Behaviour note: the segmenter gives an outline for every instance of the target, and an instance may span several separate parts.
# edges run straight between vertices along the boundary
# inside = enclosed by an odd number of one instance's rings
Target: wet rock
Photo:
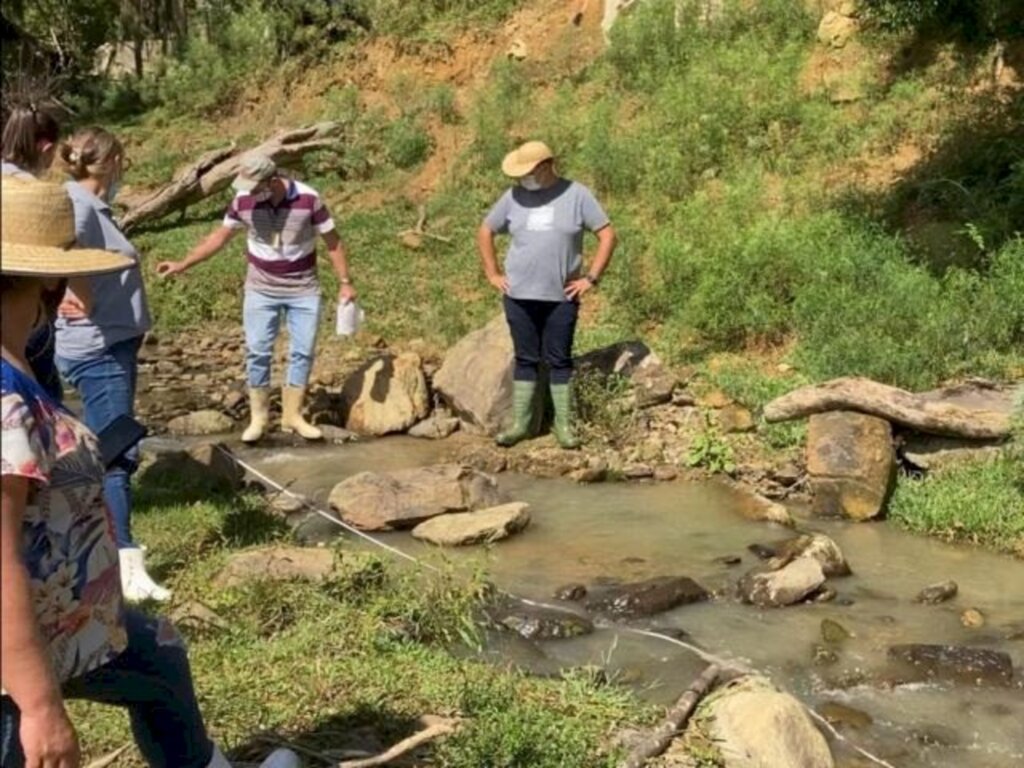
[[[819,516],[842,516],[855,520],[866,520],[876,517],[882,512],[894,479],[895,461],[891,425],[885,420],[850,411],[834,411],[810,416],[807,443],[807,467],[813,496],[812,511]]]
[[[299,495],[290,493],[276,493],[270,500],[268,505],[271,511],[278,514],[286,517],[293,514],[301,512],[307,509],[308,500]]]
[[[343,444],[356,441],[360,438],[356,433],[335,425],[319,423],[317,426],[322,432],[324,441],[334,444]]]
[[[833,647],[819,643],[814,645],[812,653],[812,664],[817,667],[821,667],[830,666],[837,663],[840,659],[839,655]]]
[[[834,540],[824,534],[815,533],[798,536],[775,545],[776,556],[784,560],[794,560],[801,557],[814,559],[819,562],[825,575],[829,577],[843,577],[851,574],[851,570],[841,550]]]
[[[952,580],[942,582],[930,585],[921,590],[915,598],[915,602],[933,605],[941,603],[949,600],[956,596],[958,592],[958,586],[956,582]]]
[[[143,476],[151,479],[159,485],[161,476],[172,477],[179,480],[188,479],[190,488],[197,491],[201,489],[213,489],[227,491],[236,491],[241,489],[244,483],[244,470],[233,460],[231,451],[224,444],[212,442],[204,442],[184,450],[170,451],[158,454],[153,462],[145,467]]]
[[[528,503],[512,502],[507,504],[471,512],[445,514],[435,517],[416,526],[412,531],[412,537],[442,546],[460,546],[496,542],[522,530],[527,526],[530,520]]]
[[[826,740],[814,725],[801,703],[791,696],[776,690],[765,679],[748,677],[725,688],[721,694],[707,705],[711,735],[728,768],[835,768]]]
[[[973,608],[970,608],[963,611],[960,617],[961,624],[967,628],[981,628],[985,623],[985,618],[981,611]]]
[[[360,434],[379,435],[404,431],[427,416],[429,409],[427,386],[420,357],[414,353],[404,353],[396,356],[384,355],[362,365],[346,381],[341,391],[342,408],[345,418],[345,427]]]
[[[676,467],[669,465],[660,465],[654,468],[653,477],[656,481],[663,482],[669,482],[678,478],[679,472]]]
[[[730,481],[728,485],[743,494],[735,507],[746,519],[758,522],[768,522],[788,527],[792,527],[796,524],[789,511],[783,504],[769,500],[760,494],[751,491],[743,485]]]
[[[227,564],[214,579],[213,584],[220,589],[235,587],[249,582],[269,580],[274,581],[294,580],[317,581],[327,576],[334,569],[334,555],[331,550],[324,548],[310,548],[275,546],[237,553],[230,557]]]
[[[585,585],[581,584],[570,584],[558,588],[554,594],[555,599],[569,601],[579,601],[586,597],[587,593],[587,589]]]
[[[496,434],[511,410],[513,352],[511,338],[504,314],[498,314],[485,327],[469,334],[454,345],[446,354],[442,365],[434,377],[433,386],[457,416],[466,422],[489,434]]]
[[[755,570],[750,572],[741,579],[738,586],[738,593],[742,601],[762,607],[782,607],[800,602],[824,584],[826,577],[818,561],[812,558],[800,557],[778,570]]]
[[[756,424],[751,412],[743,406],[736,404],[729,404],[716,413],[716,419],[721,430],[725,433],[744,433],[754,431]]]
[[[413,426],[408,432],[409,436],[428,439],[443,439],[454,433],[458,428],[460,423],[457,418],[438,413],[434,413],[429,417]]]
[[[166,426],[171,434],[182,436],[190,436],[220,434],[231,432],[234,427],[234,421],[221,412],[210,409],[204,409],[171,419]]]
[[[623,478],[630,480],[636,480],[645,479],[653,477],[654,473],[653,469],[649,465],[643,464],[633,464],[625,467],[622,472]]]
[[[714,558],[712,562],[718,563],[727,566],[731,567],[742,563],[742,558],[734,555],[725,555]]]
[[[506,449],[502,449],[495,446],[472,446],[455,452],[455,458],[457,462],[488,474],[497,474],[508,470],[508,453]]]
[[[748,545],[747,549],[761,560],[768,560],[776,556],[776,550],[771,546],[758,543],[753,543]]]
[[[815,603],[828,603],[837,599],[838,595],[835,589],[834,589],[827,584],[825,584],[809,596],[808,601]]]
[[[510,465],[512,469],[537,477],[550,478],[562,477],[576,470],[587,467],[586,457],[580,452],[564,450],[552,447],[532,448],[524,453],[513,453],[510,458]]]
[[[584,616],[564,611],[527,607],[511,607],[491,617],[498,624],[529,640],[541,640],[564,639],[590,634],[594,628],[592,622]]]
[[[608,470],[606,465],[602,466],[588,466],[571,471],[568,475],[573,481],[582,484],[587,484],[604,482],[607,477]]]
[[[430,467],[396,471],[389,473],[363,472],[349,478],[335,486],[329,497],[329,505],[340,513],[343,520],[364,530],[388,530],[411,528],[433,517],[450,512],[458,512],[481,509],[498,505],[505,502],[493,477],[464,466],[453,464],[443,464]]]
[[[656,614],[684,605],[709,599],[710,595],[708,591],[688,577],[657,577],[646,581],[612,587],[587,602],[587,608],[593,612],[619,618],[634,618]]]
[[[1013,678],[1012,660],[1008,654],[988,649],[957,646],[921,644],[906,644],[891,646],[888,651],[889,657],[906,665],[917,679],[934,679],[976,685],[1009,685]]]
[[[823,619],[820,627],[822,640],[831,645],[840,645],[853,636],[851,632],[838,622],[831,619]]]
[[[874,724],[873,718],[867,713],[839,702],[825,702],[817,708],[818,713],[830,724],[837,727],[844,727],[856,730],[862,730]]]

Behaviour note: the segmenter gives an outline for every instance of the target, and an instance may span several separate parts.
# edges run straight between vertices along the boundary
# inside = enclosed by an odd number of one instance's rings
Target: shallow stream
[[[837,726],[848,739],[901,768],[999,768],[1024,765],[1024,562],[907,534],[885,523],[858,524],[802,518],[800,526],[830,535],[842,548],[855,574],[828,582],[840,593],[836,602],[762,610],[725,597],[663,613],[652,620],[660,627],[684,629],[690,642],[714,654],[753,667],[818,710],[828,703],[841,703],[868,714],[873,722]],[[554,589],[568,583],[612,579],[631,581],[664,575],[688,575],[717,594],[730,594],[737,579],[758,561],[746,548],[753,543],[769,543],[791,536],[785,529],[748,521],[738,511],[742,496],[717,483],[619,483],[582,486],[563,479],[548,480],[505,474],[498,481],[510,498],[529,502],[532,521],[526,531],[485,551],[474,547],[448,551],[450,558],[480,560],[498,587],[525,597],[551,602]],[[695,654],[668,642],[607,627],[585,637],[531,644],[506,637],[491,644],[490,656],[547,674],[564,667],[595,663],[651,701],[671,703],[704,666]],[[358,471],[417,467],[441,460],[445,445],[401,437],[328,448],[244,450],[239,456],[280,483],[309,496],[323,508],[332,486]],[[886,685],[888,646],[900,643],[939,643],[982,647],[1009,653],[1016,669],[1014,687],[985,688],[933,683]],[[854,635],[839,648],[839,660],[826,665],[814,664],[814,646],[821,642],[821,621],[835,619]],[[937,606],[916,605],[912,599],[925,585],[953,578],[961,590],[954,600]],[[416,557],[436,557],[437,550],[402,532],[378,537]],[[970,629],[961,625],[960,615],[965,608],[977,608],[985,617],[984,627]],[[840,766],[869,765],[840,750]],[[715,558],[740,555],[743,563],[731,568]]]

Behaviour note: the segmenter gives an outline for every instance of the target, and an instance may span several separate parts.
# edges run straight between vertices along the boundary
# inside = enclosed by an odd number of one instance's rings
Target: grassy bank
[[[367,726],[388,745],[417,731],[416,718],[423,714],[456,715],[467,719],[461,731],[438,745],[433,764],[455,768],[478,768],[485,765],[551,768],[612,766],[615,760],[600,751],[605,737],[619,724],[645,718],[650,710],[619,688],[597,685],[587,673],[569,673],[561,680],[539,680],[452,656],[444,649],[452,643],[472,642],[476,630],[471,619],[478,583],[465,574],[436,576],[399,570],[392,563],[363,558],[352,563],[343,556],[335,574],[323,583],[252,583],[218,590],[212,580],[232,551],[284,538],[282,526],[264,513],[257,497],[233,497],[143,474],[135,519],[138,536],[151,548],[154,570],[175,589],[175,605],[199,600],[225,620],[227,627],[186,630],[193,672],[205,717],[216,739],[240,759],[256,757],[266,745],[254,736],[272,732],[314,750],[338,749],[345,735]],[[77,704],[72,711],[89,755],[95,757],[130,741],[127,719],[120,710]]]

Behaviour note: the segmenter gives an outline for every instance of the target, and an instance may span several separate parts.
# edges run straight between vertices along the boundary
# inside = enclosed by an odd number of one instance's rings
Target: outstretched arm
[[[157,274],[162,277],[166,277],[181,273],[210,258],[226,246],[240,229],[221,225],[203,240],[181,261],[168,261],[160,262],[156,268]]]

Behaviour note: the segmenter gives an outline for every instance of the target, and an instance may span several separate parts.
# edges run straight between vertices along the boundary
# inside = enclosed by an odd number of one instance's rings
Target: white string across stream
[[[303,506],[348,532],[376,546],[418,566],[436,572],[440,569],[362,531],[325,510],[321,509],[304,496],[293,492],[222,446],[216,445],[217,449],[230,460],[248,473],[281,494],[301,502]],[[723,669],[733,669],[744,672],[757,671],[734,661],[728,661],[680,639],[655,631],[630,627],[608,622],[599,622],[597,626],[621,632],[654,638],[688,650],[710,664],[716,664]],[[803,705],[808,714],[837,740],[882,768],[896,768],[892,764],[854,744],[836,730],[825,718],[805,704]],[[566,612],[565,607],[522,597],[502,590],[503,595],[518,602],[534,607]]]

